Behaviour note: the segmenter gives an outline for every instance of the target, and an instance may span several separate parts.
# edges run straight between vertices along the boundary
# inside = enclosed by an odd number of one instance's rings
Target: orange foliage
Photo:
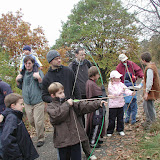
[[[68,47],[64,47],[62,48],[61,48],[57,50],[60,54],[62,59],[62,65],[67,66],[68,65],[69,57],[67,55],[67,51],[72,50]]]
[[[35,29],[31,30],[31,24],[22,20],[23,15],[21,10],[16,12],[16,16],[15,14],[14,16],[12,12],[8,12],[5,16],[5,14],[2,14],[2,18],[0,20],[0,47],[4,50],[9,54],[11,58],[14,58],[15,65],[19,63],[19,61],[18,57],[20,57],[22,53],[22,49],[24,46],[25,45],[30,45],[35,52],[37,53],[40,58],[45,59],[46,57],[46,53],[47,53],[49,49],[48,42],[45,37],[42,27],[39,27],[39,26]],[[45,66],[49,63],[42,62],[45,69]]]

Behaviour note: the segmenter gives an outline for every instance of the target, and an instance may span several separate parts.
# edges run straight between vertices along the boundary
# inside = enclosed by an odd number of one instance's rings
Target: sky
[[[24,14],[22,18],[25,21],[30,23],[31,25],[31,29],[38,28],[36,27],[41,26],[43,29],[46,37],[49,42],[49,45],[50,47],[54,45],[55,44],[55,40],[59,38],[61,27],[61,21],[65,22],[67,21],[67,17],[71,14],[71,11],[74,7],[80,0],[42,0],[44,1],[36,0],[29,0],[25,1],[21,0],[4,0],[1,2],[0,9],[0,19],[3,12],[5,14],[9,12],[13,12],[14,15],[15,13],[15,12],[21,9],[23,10],[21,12]]]

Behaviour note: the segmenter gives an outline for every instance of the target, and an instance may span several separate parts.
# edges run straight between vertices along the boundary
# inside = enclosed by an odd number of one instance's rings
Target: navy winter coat
[[[10,109],[9,109],[7,117],[6,116],[3,130],[1,137],[1,139],[3,154],[3,160],[33,160],[39,157],[39,156],[33,144],[29,134],[22,120],[23,114],[22,112]]]
[[[0,113],[5,110],[5,106],[4,101],[5,96],[11,93],[12,93],[12,92],[11,88],[9,84],[5,82],[0,79]]]

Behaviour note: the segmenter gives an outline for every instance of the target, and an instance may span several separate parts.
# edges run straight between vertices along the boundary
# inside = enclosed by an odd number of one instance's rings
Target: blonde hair
[[[49,95],[50,94],[51,94],[55,95],[57,91],[58,93],[59,89],[64,89],[64,87],[61,83],[57,82],[53,82],[53,84],[52,82],[48,88]]]
[[[96,66],[93,66],[89,68],[88,71],[88,76],[91,77],[95,76],[95,75],[99,74],[98,70]]]
[[[24,98],[20,95],[16,93],[11,93],[7,95],[4,100],[5,106],[9,108],[11,107],[11,104],[16,104],[19,99],[23,99]]]

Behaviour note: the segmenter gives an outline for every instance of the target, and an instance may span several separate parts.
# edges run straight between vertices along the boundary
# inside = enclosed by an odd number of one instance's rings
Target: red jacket
[[[127,64],[129,72],[133,74],[135,76],[141,78],[145,77],[144,76],[142,69],[136,64],[134,62],[127,60]],[[127,71],[127,70],[122,62],[121,62],[117,65],[116,69],[119,73],[123,75],[121,78],[121,82],[124,83],[124,78],[125,74]],[[133,84],[136,80],[135,78],[131,79],[133,80]]]

